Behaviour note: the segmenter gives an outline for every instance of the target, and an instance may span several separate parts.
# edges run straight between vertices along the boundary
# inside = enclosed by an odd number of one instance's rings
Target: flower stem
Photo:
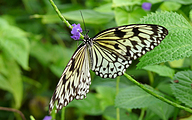
[[[147,88],[143,85],[138,82],[130,76],[129,75],[125,73],[124,76],[131,81],[144,90],[155,97],[171,105],[184,110],[188,112],[192,113],[192,110],[189,108],[176,103],[169,100],[153,92]]]
[[[49,0],[54,9],[58,15],[59,17],[66,25],[68,27],[71,29],[74,27],[66,20],[57,7],[53,1],[54,0]],[[84,37],[80,32],[80,38],[83,39],[84,39]]]

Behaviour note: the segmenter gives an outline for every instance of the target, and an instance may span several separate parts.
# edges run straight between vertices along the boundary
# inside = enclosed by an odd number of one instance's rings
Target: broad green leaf
[[[164,65],[163,66],[161,65],[151,65],[143,67],[143,69],[154,72],[160,75],[161,76],[163,76],[173,78],[175,71],[176,70],[172,69],[171,68]]]
[[[125,109],[128,108],[132,109],[149,107],[150,106],[160,102],[160,100],[154,97],[137,86],[133,86],[126,88],[120,91],[118,95],[116,97],[115,101],[115,105],[116,107],[125,108]],[[157,91],[156,91],[151,88],[150,88],[152,91],[157,93]]]
[[[3,75],[6,77],[0,77],[1,82],[0,89],[6,90],[11,93],[12,93],[14,100],[14,105],[13,107],[18,109],[19,108],[20,108],[22,100],[23,94],[23,85],[21,76],[20,72],[20,68],[16,62],[15,62],[13,58],[7,58],[6,56],[10,54],[8,53],[3,52],[3,55],[5,66],[7,69],[7,74]]]
[[[184,18],[184,17],[176,13],[170,12],[157,12],[151,14],[146,17],[143,18],[140,23],[149,24],[155,24],[162,25],[168,29],[169,33],[167,37],[163,40],[159,46],[158,46],[153,50],[149,52],[140,59],[140,63],[137,65],[139,69],[140,68],[141,68],[148,65],[156,64],[164,62],[176,60],[191,56],[192,54],[192,28],[190,24]]]
[[[130,12],[127,11],[121,8],[115,8],[115,16],[116,22],[118,26],[130,24],[134,24],[140,20],[140,18],[146,15],[146,13],[142,8],[138,8]]]
[[[181,6],[182,5],[176,2],[166,1],[162,3],[160,7],[162,10],[167,11],[177,11]]]
[[[27,70],[29,67],[28,68],[29,51],[29,42],[24,31],[17,27],[9,25],[4,19],[0,18],[0,48],[4,51],[10,54],[23,68]]]
[[[85,98],[82,100],[75,100],[69,103],[70,104],[66,107],[74,107],[78,108],[81,112],[91,115],[100,115],[102,112],[101,108],[100,101],[96,96],[95,94],[89,93],[88,93],[86,98]]]
[[[178,80],[178,82],[176,82],[172,81],[172,85],[171,86],[173,93],[178,100],[190,107],[192,107],[192,71],[179,71],[181,72],[177,72],[174,77],[174,80]]]
[[[104,110],[103,115],[107,120],[116,120],[116,108],[114,106],[110,106],[108,107]],[[128,112],[128,111],[124,109],[120,109],[120,120],[138,120],[138,116],[132,112]]]
[[[91,10],[75,10],[77,11],[72,11],[63,13],[62,15],[68,20],[72,20],[80,22],[82,22],[82,17],[80,11],[82,12],[85,23],[94,24],[103,24],[107,23],[113,19],[114,17],[115,16],[111,13],[104,13],[98,12]],[[51,19],[52,23],[58,22],[62,22],[61,21],[57,16],[58,15],[44,15],[42,18],[42,22],[45,23],[51,23],[50,21]]]
[[[149,109],[157,115],[163,120],[167,120],[171,117],[172,117],[174,111],[174,107],[166,103],[161,101],[161,102],[158,103],[151,106],[149,106]]]

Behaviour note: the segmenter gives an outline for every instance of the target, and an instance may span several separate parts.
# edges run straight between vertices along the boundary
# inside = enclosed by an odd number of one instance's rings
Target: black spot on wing
[[[127,32],[124,32],[120,30],[119,31],[117,27],[116,30],[114,32],[115,36],[122,38],[126,33]]]
[[[141,32],[137,29],[139,28],[133,28],[133,30],[132,30],[134,34],[133,36],[139,36],[137,35]]]
[[[116,43],[114,46],[114,48],[119,49],[120,49],[119,46],[120,45]]]

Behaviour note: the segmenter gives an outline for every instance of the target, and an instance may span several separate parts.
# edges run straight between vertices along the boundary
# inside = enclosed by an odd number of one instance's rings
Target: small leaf
[[[155,104],[161,102],[160,100],[154,97],[137,86],[131,86],[131,87],[121,90],[117,96],[116,97],[115,102],[115,106],[117,107],[124,108],[128,108],[132,109],[137,108],[144,108]],[[157,91],[154,91],[151,87],[150,89],[157,93]],[[148,87],[149,89],[149,86]]]
[[[143,67],[143,69],[151,71],[156,73],[160,75],[161,76],[163,76],[173,78],[175,71],[172,69],[164,65],[165,66],[159,65],[151,65]]]
[[[177,72],[175,75],[174,80],[178,80],[178,82],[176,82],[172,81],[172,85],[171,86],[173,93],[177,99],[181,101],[183,103],[190,107],[192,107],[192,71],[179,71],[181,72]]]
[[[169,32],[168,36],[163,40],[159,46],[158,46],[153,50],[149,52],[141,58],[139,64],[137,65],[139,69],[140,68],[141,68],[148,65],[156,64],[164,62],[176,60],[191,56],[192,54],[192,28],[191,26],[184,17],[176,13],[170,12],[158,12],[147,16],[148,17],[144,17],[141,21],[141,23],[150,24],[155,24],[162,25],[167,28]]]

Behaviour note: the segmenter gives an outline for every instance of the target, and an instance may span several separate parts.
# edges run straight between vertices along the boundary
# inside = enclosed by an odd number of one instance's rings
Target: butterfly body
[[[89,70],[91,69],[93,71],[99,76],[103,78],[114,78],[123,75],[127,68],[131,65],[132,61],[143,55],[148,51],[152,50],[155,47],[160,44],[160,43],[165,37],[168,33],[168,30],[162,26],[149,24],[135,24],[131,25],[128,25],[117,27],[107,29],[99,33],[92,38],[87,35],[84,36],[83,43],[80,44],[67,65],[61,77],[54,93],[50,102],[49,108],[49,112],[51,112],[56,101],[56,112],[61,109],[74,99],[83,99],[89,91],[89,87],[91,83],[91,79]]]

